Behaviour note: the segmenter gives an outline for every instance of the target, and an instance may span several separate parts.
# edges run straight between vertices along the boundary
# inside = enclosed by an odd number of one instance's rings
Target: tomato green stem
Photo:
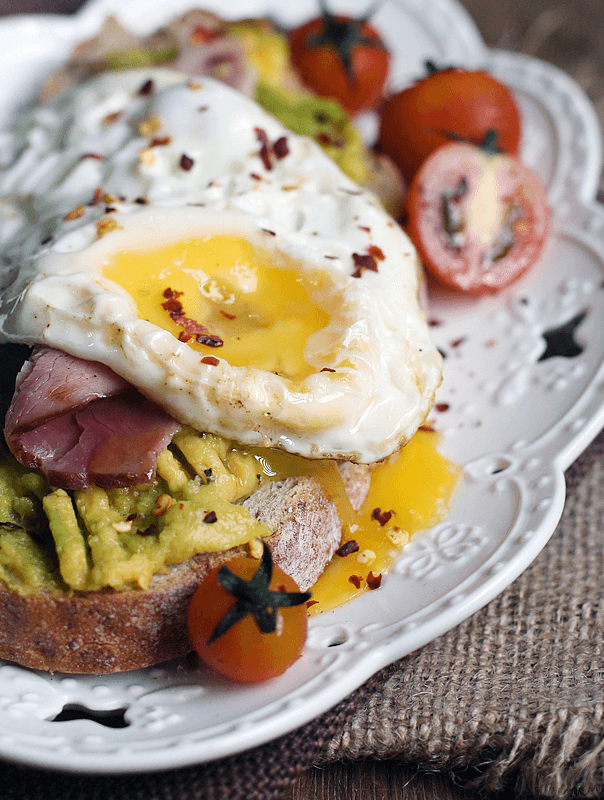
[[[300,605],[308,601],[312,595],[308,592],[271,591],[269,587],[273,571],[273,564],[271,551],[263,541],[263,554],[258,568],[249,581],[235,574],[225,565],[218,571],[218,582],[236,599],[236,603],[217,624],[208,642],[208,646],[225,633],[239,621],[251,614],[254,618],[261,633],[273,633],[276,629],[278,608]]]

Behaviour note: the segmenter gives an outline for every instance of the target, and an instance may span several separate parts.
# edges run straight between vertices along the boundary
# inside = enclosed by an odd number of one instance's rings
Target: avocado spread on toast
[[[60,594],[111,589],[148,588],[153,576],[200,553],[222,551],[271,534],[270,529],[253,518],[238,501],[250,495],[259,486],[258,463],[253,456],[238,451],[224,438],[185,428],[175,435],[170,446],[158,458],[157,483],[125,488],[103,488],[95,486],[69,493],[48,486],[42,477],[20,465],[11,458],[0,466],[0,578],[11,590],[23,595],[44,591]]]

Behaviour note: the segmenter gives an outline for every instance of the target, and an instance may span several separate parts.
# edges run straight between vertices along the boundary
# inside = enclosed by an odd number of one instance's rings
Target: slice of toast
[[[186,630],[187,607],[195,590],[210,570],[236,556],[249,554],[249,547],[243,546],[222,552],[198,555],[154,577],[148,590],[105,591],[90,593],[80,592],[61,597],[45,593],[22,596],[0,585],[0,657],[30,668],[71,673],[105,673],[137,669],[184,655],[191,649]],[[264,484],[245,503],[252,514],[271,528],[274,533],[265,540],[273,553],[274,562],[294,578],[303,591],[317,580],[340,543],[341,525],[335,506],[314,478],[302,477]],[[353,484],[348,480],[344,481],[347,488]]]

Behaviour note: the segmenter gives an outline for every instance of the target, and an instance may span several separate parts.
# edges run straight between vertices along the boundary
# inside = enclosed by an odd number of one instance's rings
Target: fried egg
[[[4,340],[44,344],[108,366],[183,423],[253,446],[276,447],[311,458],[327,457],[373,462],[390,455],[410,438],[429,412],[441,377],[441,358],[431,339],[418,299],[421,277],[417,256],[409,239],[372,194],[349,180],[312,140],[293,134],[254,102],[217,81],[156,69],[105,74],[35,110],[0,140],[0,196],[19,212],[5,232],[5,269],[0,298],[0,331]]]

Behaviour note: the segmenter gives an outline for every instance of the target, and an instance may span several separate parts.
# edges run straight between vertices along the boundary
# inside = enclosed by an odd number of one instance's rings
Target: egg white
[[[107,74],[65,94],[46,107],[36,109],[3,138],[6,166],[0,175],[0,195],[19,208],[21,224],[12,215],[5,250],[6,267],[0,295],[0,331],[5,340],[44,344],[108,365],[183,423],[232,438],[246,445],[276,446],[309,457],[331,457],[370,462],[385,458],[410,438],[430,410],[441,375],[441,359],[431,339],[419,304],[420,272],[414,246],[372,195],[349,180],[311,139],[294,135],[251,100],[210,78],[195,79],[167,70],[149,69]],[[304,357],[317,371],[297,383],[265,370],[231,366],[222,358],[218,366],[202,363],[198,353],[165,330],[138,318],[134,302],[123,289],[102,276],[102,266],[114,252],[150,247],[217,233],[235,234],[298,263],[302,274],[321,270],[328,278],[321,296],[312,298],[329,313],[330,325],[309,337]],[[289,152],[268,169],[261,159],[257,128],[265,131],[271,143],[285,136]],[[363,270],[361,277],[351,277],[356,268],[353,254],[365,254],[373,244],[383,252],[377,271]],[[107,213],[105,203],[90,204],[98,187],[118,198]],[[112,219],[116,228],[99,237],[98,221]],[[169,137],[169,144],[149,147],[152,136]],[[181,168],[183,153],[194,162],[189,170]],[[153,92],[139,93],[147,80],[153,80]]]

